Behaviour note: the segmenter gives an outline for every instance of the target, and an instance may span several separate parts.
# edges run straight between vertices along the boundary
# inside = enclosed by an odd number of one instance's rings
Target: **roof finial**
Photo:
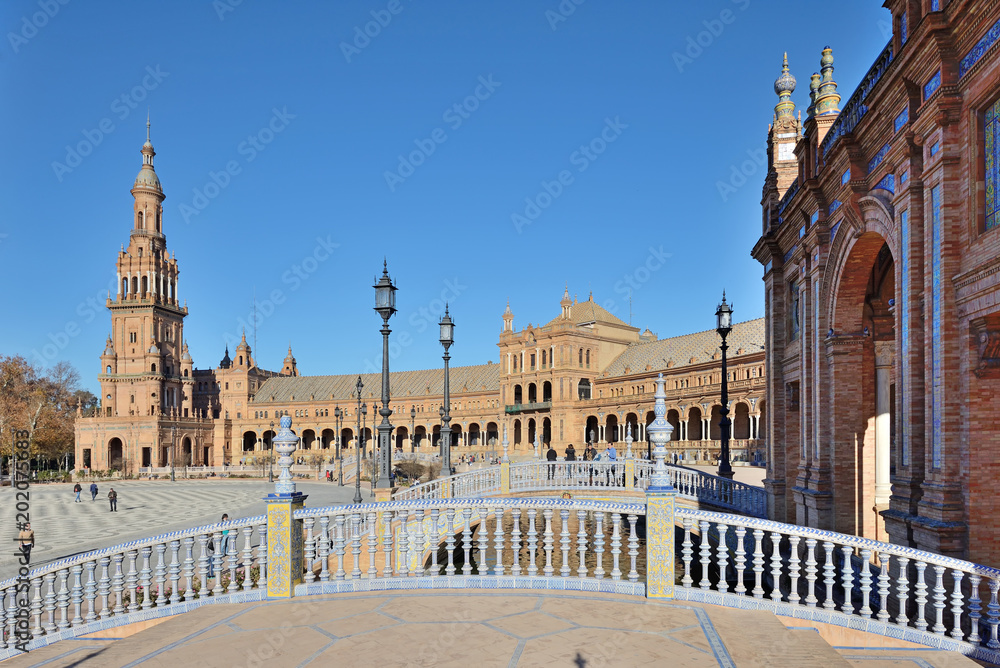
[[[839,113],[839,104],[841,97],[837,91],[837,85],[833,78],[834,68],[833,64],[834,60],[832,48],[828,46],[823,49],[821,57],[821,77],[817,93],[814,112],[816,116],[834,113]]]
[[[150,141],[150,121],[149,108],[147,108],[147,121],[146,125],[147,129],[147,143],[151,142]]]
[[[796,86],[796,78],[790,73],[788,65],[787,52],[784,53],[782,71],[780,75],[776,80],[774,84],[774,89],[779,98],[779,102],[775,107],[775,117],[776,121],[783,118],[794,116],[794,104],[791,99],[791,95]]]

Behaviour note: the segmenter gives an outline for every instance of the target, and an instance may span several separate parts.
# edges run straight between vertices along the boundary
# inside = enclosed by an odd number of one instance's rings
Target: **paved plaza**
[[[264,496],[274,490],[274,485],[265,480],[227,479],[193,480],[98,481],[99,493],[96,501],[90,501],[89,482],[83,484],[82,503],[75,503],[72,483],[35,484],[30,487],[30,519],[36,538],[36,545],[32,553],[32,568],[67,556],[168,532],[216,522],[227,512],[232,519],[265,514]],[[308,496],[308,508],[351,503],[355,492],[354,486],[339,487],[336,483],[296,481],[297,489]],[[0,534],[7,545],[18,535],[13,487],[1,487],[0,492]],[[0,580],[14,576],[17,558],[9,548],[0,551]],[[118,512],[110,513],[107,495],[112,486],[118,494]],[[363,481],[361,491],[365,500],[371,500],[368,484]]]
[[[87,637],[60,642],[5,661],[5,668],[78,666],[98,667],[149,666],[378,666],[585,667],[616,666],[837,668],[841,667],[882,668],[898,667],[957,668],[977,665],[962,655],[910,646],[860,648],[828,641],[817,630],[763,611],[746,611],[689,603],[654,603],[641,599],[563,592],[387,592],[364,594],[347,594],[237,605],[209,605],[169,619],[125,638],[128,629],[110,629],[104,637]]]

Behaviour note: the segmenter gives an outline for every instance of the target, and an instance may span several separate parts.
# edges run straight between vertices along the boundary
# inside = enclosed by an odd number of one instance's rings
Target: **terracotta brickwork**
[[[1000,339],[1000,232],[987,222],[989,202],[995,202],[996,148],[985,121],[1000,95],[1000,4],[994,0],[888,0],[895,34],[853,94],[840,96],[833,75],[833,50],[822,50],[819,73],[810,79],[810,105],[800,126],[784,93],[796,84],[784,70],[775,85],[779,99],[768,141],[771,163],[763,191],[763,234],[752,252],[764,267],[768,361],[767,397],[772,449],[766,482],[773,518],[867,536],[996,565],[1000,547],[1000,521],[993,492],[1000,462],[994,416],[1000,381],[996,340]],[[794,141],[794,161],[779,146]]]

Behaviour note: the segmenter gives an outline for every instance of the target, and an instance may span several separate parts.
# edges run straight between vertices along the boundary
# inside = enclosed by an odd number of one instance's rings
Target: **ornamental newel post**
[[[504,424],[503,431],[503,439],[502,441],[503,453],[500,465],[501,475],[501,491],[505,494],[510,492],[510,470],[511,464],[508,453],[508,445],[507,428]]]
[[[503,434],[502,443],[503,453],[502,457],[501,462],[510,462],[508,451],[509,444],[508,440],[507,427],[508,426],[504,425],[503,430]]]
[[[541,457],[541,453],[539,439],[538,435],[536,432],[534,443],[533,443],[535,459],[540,461]]]
[[[626,449],[624,466],[625,470],[624,485],[626,489],[633,489],[636,482],[635,469],[636,463],[632,451],[632,445],[633,439],[631,429],[631,424],[627,423],[625,442],[626,442]]]
[[[672,428],[665,418],[666,410],[663,374],[660,373],[656,382],[654,420],[647,429],[647,437],[653,444],[654,468],[646,496],[647,532],[647,597],[654,599],[674,599],[674,556],[675,502],[676,490],[672,487],[665,463],[666,445],[670,438]]]
[[[294,512],[302,508],[306,495],[296,491],[290,472],[292,461],[291,455],[295,450],[300,438],[291,431],[292,417],[285,415],[280,420],[280,432],[271,438],[272,451],[276,450],[280,455],[278,462],[280,473],[275,485],[275,491],[263,498],[267,505],[267,540],[268,562],[267,597],[293,597],[296,585],[302,581],[303,565],[303,520],[294,518]]]
[[[633,439],[632,435],[631,424],[627,422],[626,438],[625,436],[626,450],[625,456],[628,460],[633,457],[632,448]]]

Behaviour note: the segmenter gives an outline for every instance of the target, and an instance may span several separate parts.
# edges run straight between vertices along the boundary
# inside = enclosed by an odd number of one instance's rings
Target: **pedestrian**
[[[605,458],[611,463],[610,468],[608,473],[610,477],[614,482],[613,484],[617,486],[618,484],[616,473],[616,466],[617,454],[616,449],[613,443],[609,443],[605,451]]]
[[[111,487],[108,497],[110,504],[110,512],[117,512],[117,492]]]
[[[18,538],[20,544],[20,548],[25,559],[25,563],[30,563],[30,554],[35,542],[34,532],[31,528],[30,522],[25,522],[22,529],[19,533]]]
[[[556,466],[553,462],[557,461],[557,454],[550,441],[546,455],[546,459],[551,463],[548,466],[548,479],[551,480],[553,479],[555,472]]]
[[[97,482],[92,482],[89,488],[92,496],[92,502],[96,500],[96,497],[98,493],[98,487],[96,483]]]
[[[75,494],[75,502],[81,502],[81,497],[82,487],[78,481],[74,486],[73,490]]]
[[[596,455],[596,453],[591,443],[588,443],[585,448],[583,455],[583,460],[592,462]],[[589,467],[589,483],[592,487],[593,483],[593,472],[594,468],[592,464]]]
[[[222,531],[221,548],[221,554],[224,560],[229,553],[230,539],[230,529],[226,529]],[[221,522],[229,522],[229,515],[224,513],[221,518]]]

